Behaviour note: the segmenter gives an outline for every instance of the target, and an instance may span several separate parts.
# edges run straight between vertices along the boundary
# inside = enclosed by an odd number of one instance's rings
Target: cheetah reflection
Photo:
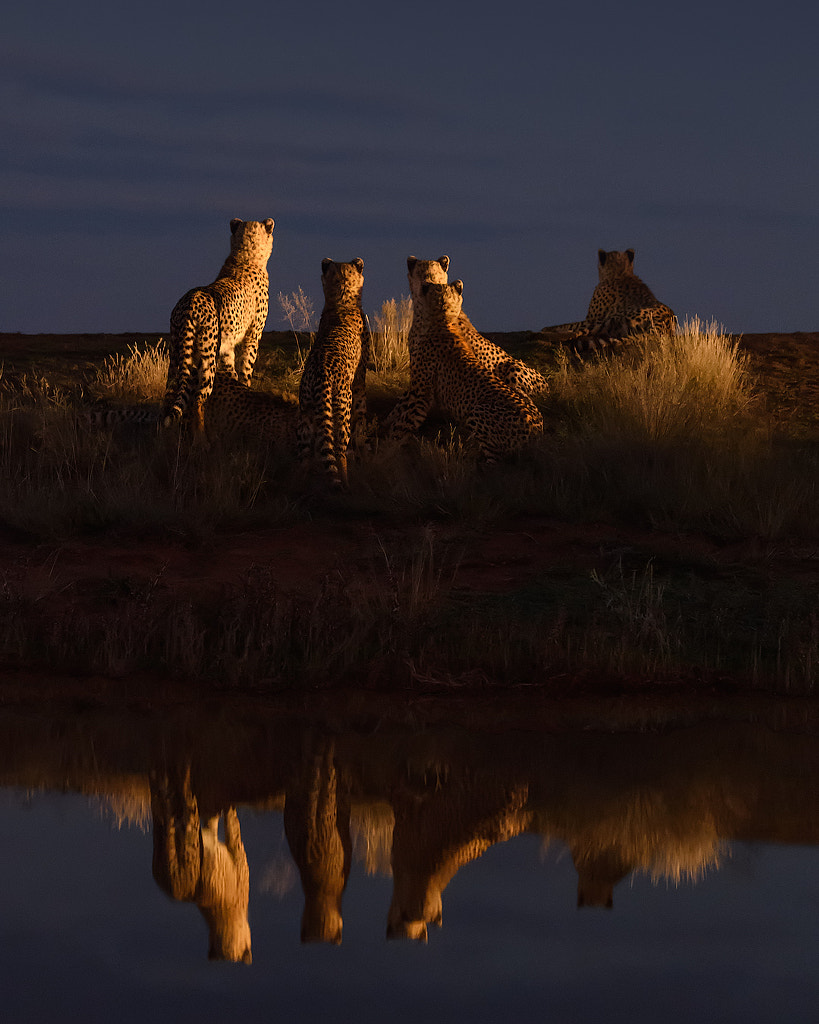
[[[287,786],[284,814],[284,827],[290,850],[300,875],[304,897],[304,907],[301,925],[301,941],[340,944],[342,940],[342,897],[350,872],[352,852],[349,785],[336,763],[333,740],[327,738],[307,736],[302,756]]]
[[[622,852],[616,849],[598,850],[572,849],[572,859],[578,876],[577,897],[577,907],[601,907],[609,910],[613,909],[614,888],[620,881],[632,874],[637,865],[624,856]]]
[[[526,807],[528,792],[526,785],[513,782],[507,785],[493,778],[469,779],[431,778],[425,772],[415,777],[411,776],[394,788],[392,798],[395,820],[392,851],[393,893],[387,921],[387,938],[427,942],[429,925],[442,926],[442,893],[460,868],[478,858],[494,844],[507,841],[525,830],[530,822]]]
[[[224,812],[224,842],[219,839],[218,831],[221,814],[212,815],[201,825],[197,799],[191,788],[189,767],[181,774],[151,775],[151,806],[153,822],[153,876],[157,883],[172,899],[195,903],[207,923],[209,932],[209,959],[251,963],[251,935],[248,921],[249,871],[237,814],[233,805]]]

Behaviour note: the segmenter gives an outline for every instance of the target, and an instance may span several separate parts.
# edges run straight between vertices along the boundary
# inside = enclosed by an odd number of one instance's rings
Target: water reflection
[[[82,792],[105,800],[123,820],[138,819],[151,808],[154,880],[172,900],[195,904],[207,925],[211,958],[251,962],[251,935],[248,917],[250,874],[240,826],[240,814],[281,809],[288,848],[300,880],[303,897],[300,932],[302,942],[342,943],[344,895],[354,858],[358,869],[391,871],[392,893],[382,915],[387,938],[427,939],[429,926],[442,926],[445,891],[457,872],[495,845],[526,832],[567,849],[577,874],[577,907],[613,907],[617,886],[636,871],[676,882],[718,867],[726,843],[736,839],[816,844],[819,838],[819,754],[813,730],[712,722],[655,732],[474,732],[452,727],[417,730],[396,725],[357,732],[262,710],[205,713],[201,708],[195,716],[156,717],[85,711],[73,716],[0,712],[0,783],[7,786]]]
[[[209,932],[209,958],[251,963],[251,930],[248,921],[249,871],[236,808],[231,806],[207,815],[203,824],[200,818],[199,801],[190,784],[190,765],[150,776],[151,811],[153,828],[153,876],[160,887],[174,900],[194,902],[207,923]],[[218,835],[220,819],[224,820],[224,841]]]

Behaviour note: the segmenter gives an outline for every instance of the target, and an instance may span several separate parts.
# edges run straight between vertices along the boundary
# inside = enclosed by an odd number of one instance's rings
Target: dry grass
[[[278,299],[284,320],[288,323],[293,334],[297,350],[297,363],[296,372],[301,373],[310,348],[314,340],[318,322],[313,300],[300,287],[288,295],[278,292]],[[302,349],[302,335],[308,335],[309,343]]]
[[[678,336],[637,342],[620,357],[558,366],[543,408],[548,430],[529,451],[505,464],[484,468],[449,429],[400,450],[379,438],[351,463],[351,494],[329,500],[307,492],[302,475],[286,456],[255,441],[192,448],[184,432],[150,430],[131,438],[83,427],[70,396],[33,377],[4,383],[0,396],[0,522],[39,540],[124,527],[204,541],[224,530],[318,516],[373,517],[401,524],[443,520],[468,532],[509,514],[541,514],[573,523],[585,518],[736,538],[816,539],[819,528],[819,459],[810,447],[777,448],[755,403],[752,382],[737,347],[714,328],[692,323]],[[299,606],[257,577],[218,603],[169,608],[154,599],[127,594],[99,617],[53,622],[8,588],[2,644],[8,658],[115,673],[143,668],[217,678],[224,682],[340,679],[380,658],[400,680],[477,672],[487,679],[536,679],[559,670],[675,675],[696,668],[740,672],[754,684],[802,692],[812,688],[819,652],[819,605],[806,588],[776,591],[740,575],[713,588],[693,570],[681,577],[644,560],[584,579],[545,581],[538,593],[465,604],[454,588],[458,570],[458,545],[443,547],[424,529],[409,553],[384,545],[372,571],[379,584],[363,594],[334,579],[310,608]],[[107,395],[144,400],[165,388],[161,346],[109,361],[96,379]]]
[[[390,371],[405,373],[409,371],[409,352],[407,343],[413,315],[411,299],[405,295],[397,300],[393,298],[383,302],[380,312],[374,314],[372,320],[374,328],[371,334],[371,357],[377,372],[382,373]]]
[[[598,359],[579,365],[562,361],[552,376],[552,393],[541,401],[547,432],[523,454],[489,470],[481,466],[458,432],[445,427],[400,451],[384,439],[372,435],[370,450],[356,453],[350,466],[353,489],[346,506],[360,514],[425,515],[480,525],[516,511],[571,519],[624,519],[671,529],[701,529],[727,537],[814,536],[819,518],[819,479],[816,456],[810,448],[776,448],[754,398],[753,384],[735,344],[714,329],[694,322],[679,335],[638,341],[622,357]],[[276,519],[284,509],[299,507],[306,497],[299,473],[248,438],[246,446],[216,446],[205,458],[190,449],[178,434],[142,434],[136,440],[83,430],[73,412],[72,398],[44,381],[26,377],[0,395],[0,512],[10,523],[47,536],[127,522],[206,524],[217,529],[225,520],[268,513]],[[92,388],[108,400],[145,401],[163,393],[167,362],[162,345],[106,361]],[[280,378],[265,383],[289,386],[299,367],[281,364]],[[373,402],[390,403],[391,390]]]
[[[126,403],[157,402],[164,398],[169,366],[169,355],[162,339],[158,343],[142,349],[132,345],[127,356],[115,355],[107,358],[98,373],[92,389],[101,397],[111,402]]]
[[[389,877],[392,873],[391,864],[392,839],[394,826],[394,813],[390,804],[384,801],[353,805],[350,822],[354,858],[364,865],[365,871],[368,875],[380,875]]]
[[[172,678],[196,679],[201,686],[283,689],[332,686],[374,678],[372,674],[400,689],[422,681],[427,688],[479,682],[482,687],[535,684],[549,688],[551,679],[676,679],[717,678],[726,673],[750,686],[797,694],[812,692],[819,658],[819,606],[814,589],[764,579],[754,568],[717,577],[695,565],[662,568],[634,554],[631,568],[618,562],[607,573],[567,573],[559,566],[517,592],[481,595],[459,590],[457,545],[439,544],[430,529],[407,532],[398,544],[381,541],[382,556],[372,563],[371,578],[346,579],[339,571],[326,576],[319,592],[309,600],[282,592],[270,567],[249,569],[235,584],[185,600],[162,588],[162,580],[111,579],[93,602],[68,600],[58,614],[14,576],[0,581],[0,659],[5,664],[116,676],[151,670]]]
[[[574,409],[583,433],[617,440],[660,443],[722,438],[739,427],[747,430],[755,396],[745,357],[739,354],[736,340],[726,338],[715,323],[703,324],[696,320],[685,323],[680,333],[648,336],[635,339],[622,359],[602,358],[571,368],[566,360],[552,382],[555,398]]]

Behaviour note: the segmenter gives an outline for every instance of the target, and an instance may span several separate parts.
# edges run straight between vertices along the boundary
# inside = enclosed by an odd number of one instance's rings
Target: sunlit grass
[[[381,310],[372,316],[371,358],[376,370],[380,372],[393,371],[406,373],[409,369],[409,352],[407,343],[413,317],[412,304],[409,297],[403,296],[397,300],[393,298],[385,301],[382,305]]]
[[[107,358],[98,372],[93,388],[98,396],[112,402],[127,403],[160,401],[164,397],[169,367],[169,356],[164,342],[160,339],[159,343],[142,348],[131,346],[128,356],[116,354]]]
[[[746,358],[739,353],[737,340],[725,336],[715,323],[703,324],[696,319],[685,323],[678,334],[648,335],[633,340],[620,358],[603,357],[571,367],[566,359],[551,383],[557,400],[573,408],[581,434],[600,435],[609,439],[658,442],[700,440],[723,436],[738,426],[747,430],[755,396]]]

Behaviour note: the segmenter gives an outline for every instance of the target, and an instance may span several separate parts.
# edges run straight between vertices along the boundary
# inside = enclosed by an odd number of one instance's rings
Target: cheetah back
[[[474,437],[488,462],[521,448],[535,432],[542,430],[542,417],[530,398],[513,390],[485,366],[476,356],[471,343],[462,328],[460,318],[463,283],[457,280],[451,284],[423,284],[418,300],[428,331],[428,340],[436,352],[435,396],[442,408],[466,426]]]
[[[598,253],[599,284],[595,287],[584,321],[544,329],[544,331],[558,331],[569,336],[566,340],[579,341],[578,348],[597,348],[634,334],[654,332],[675,332],[677,325],[676,316],[670,308],[658,301],[651,290],[633,271],[635,250],[607,251],[600,249]]]
[[[263,222],[245,221],[235,218],[231,221],[231,250],[215,281],[208,286],[192,289],[179,300],[171,314],[169,345],[170,363],[162,416],[166,425],[181,419],[190,412],[194,412],[194,430],[204,430],[204,405],[211,393],[217,365],[244,384],[249,385],[268,311],[269,289],[267,263],[271,254],[274,222],[269,218]],[[240,358],[238,373],[235,365],[237,352]]]
[[[462,310],[458,319],[462,334],[468,340],[479,363],[499,377],[513,390],[526,394],[539,394],[549,389],[544,377],[536,370],[511,356],[502,348],[480,334]],[[413,365],[424,359],[424,325],[419,321],[415,299],[424,283],[446,284],[448,280],[449,257],[445,255],[436,260],[420,260],[409,256],[407,261],[410,292],[413,299],[413,320],[408,339],[411,386],[413,381]]]
[[[305,363],[299,391],[300,420],[299,427],[299,445],[302,459],[306,462],[314,450],[318,456],[332,486],[347,486],[347,449],[351,433],[354,407],[357,419],[364,416],[367,348],[363,340],[364,323],[361,305],[363,282],[363,260],[358,258],[348,263],[338,263],[326,258],[322,263],[322,283],[325,301],[316,338]]]

